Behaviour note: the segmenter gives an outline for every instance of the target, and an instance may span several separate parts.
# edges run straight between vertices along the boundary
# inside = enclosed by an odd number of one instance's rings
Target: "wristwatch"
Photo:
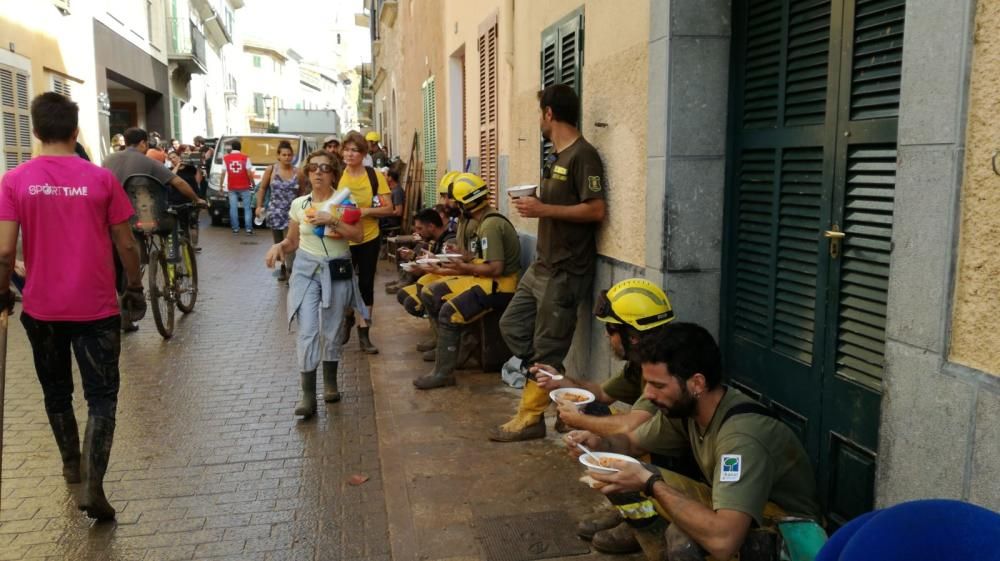
[[[657,471],[652,473],[646,481],[644,488],[644,494],[648,497],[652,498],[654,494],[654,486],[657,481],[664,481],[663,476]]]

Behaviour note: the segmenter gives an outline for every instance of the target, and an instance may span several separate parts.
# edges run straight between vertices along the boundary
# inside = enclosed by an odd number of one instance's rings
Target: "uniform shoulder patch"
[[[483,237],[480,241],[480,245],[483,250],[487,250],[488,248],[488,239],[487,237]]]
[[[740,480],[742,468],[742,455],[722,454],[720,464],[720,482],[736,482]]]
[[[602,188],[601,176],[588,176],[588,186],[590,191],[595,192],[601,192]]]

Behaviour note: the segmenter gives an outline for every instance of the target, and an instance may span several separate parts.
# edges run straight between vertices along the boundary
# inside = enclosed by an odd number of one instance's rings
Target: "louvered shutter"
[[[29,81],[29,75],[23,71],[7,66],[0,66],[0,131],[2,131],[2,148],[4,170],[10,170],[31,158],[32,140],[32,134],[29,107],[30,102]]]
[[[71,99],[73,98],[72,83],[69,79],[55,74],[51,75],[51,83],[52,91],[65,96]]]
[[[422,85],[423,109],[423,175],[424,179],[423,200],[424,207],[431,207],[436,204],[437,172],[437,131],[435,82],[433,77],[429,77]]]
[[[583,11],[580,9],[543,31],[541,55],[541,88],[556,84],[566,84],[572,87],[580,96],[582,84],[583,50]],[[540,150],[542,166],[553,151],[552,144],[542,137]]]
[[[478,42],[479,65],[480,121],[479,151],[480,155],[480,174],[490,189],[490,205],[497,207],[497,189],[499,180],[498,165],[498,117],[497,32],[498,28],[495,18],[479,37]]]

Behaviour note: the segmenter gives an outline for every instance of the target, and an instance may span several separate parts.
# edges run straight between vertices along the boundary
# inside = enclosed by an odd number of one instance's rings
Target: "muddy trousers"
[[[424,315],[425,311],[421,295],[424,288],[434,283],[449,277],[429,273],[423,275],[419,278],[414,283],[406,285],[397,292],[397,300],[404,308],[407,313],[421,319]]]
[[[420,293],[422,304],[427,314],[443,328],[456,328],[476,321],[491,311],[505,308],[511,300],[516,282],[516,274],[496,279],[470,276],[445,277],[424,287]]]
[[[654,561],[668,560],[673,561],[704,560],[708,555],[701,546],[688,536],[675,524],[670,524],[671,520],[669,516],[655,500],[639,493],[626,493],[607,496],[609,500],[617,508],[634,532],[647,559]],[[706,484],[662,468],[657,468],[663,477],[666,484],[694,500],[712,509],[712,492],[710,487]],[[775,534],[778,519],[785,516],[784,510],[769,501],[765,506],[763,514],[764,524],[761,528],[752,529],[745,546],[756,539],[755,533]],[[762,555],[755,555],[752,559],[770,559],[769,551]]]
[[[120,381],[119,366],[121,317],[117,315],[102,319],[85,322],[57,322],[37,320],[22,311],[21,320],[32,348],[37,378],[42,387],[46,412],[52,415],[72,410],[73,385],[71,355],[75,355],[82,380],[83,391],[88,407],[89,416],[115,419]]]

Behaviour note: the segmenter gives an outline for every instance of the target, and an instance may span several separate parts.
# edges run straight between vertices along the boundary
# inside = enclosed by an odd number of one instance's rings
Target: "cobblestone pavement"
[[[56,447],[43,410],[41,391],[35,379],[28,345],[19,321],[10,322],[0,519],[0,559],[158,560],[163,559],[320,560],[389,560],[389,543],[368,364],[353,338],[341,367],[344,402],[320,407],[320,414],[309,422],[298,422],[292,413],[298,394],[294,339],[285,329],[284,289],[261,264],[271,233],[233,236],[227,228],[204,228],[199,262],[201,290],[195,312],[178,320],[173,340],[161,340],[149,314],[138,332],[124,336],[121,365],[122,377],[117,430],[106,486],[111,503],[119,510],[117,524],[95,525],[76,510],[71,489],[64,484]],[[78,390],[75,406],[82,432],[87,413]],[[371,478],[359,487],[347,484],[346,479],[359,472]]]

